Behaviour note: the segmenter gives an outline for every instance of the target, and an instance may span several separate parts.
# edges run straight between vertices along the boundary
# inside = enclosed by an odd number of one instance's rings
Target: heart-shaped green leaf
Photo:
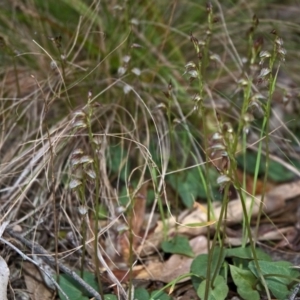
[[[257,290],[255,290],[255,285],[257,281],[257,279],[253,274],[251,271],[242,269],[232,265],[230,265],[230,270],[232,278],[234,282],[237,287],[237,291],[238,293],[243,299],[248,300],[259,300],[260,296]]]
[[[169,253],[185,255],[193,258],[194,254],[190,245],[187,237],[181,236],[177,235],[179,236],[175,236],[172,240],[168,241],[164,241],[161,245],[162,249],[165,253]]]
[[[289,292],[288,286],[293,282],[295,278],[299,277],[300,273],[296,270],[292,268],[292,264],[288,262],[284,261],[271,262],[269,261],[257,261],[261,273],[264,277],[268,287],[276,298],[280,299],[284,299],[288,296]],[[254,261],[249,263],[249,268],[254,275],[259,279],[260,279],[259,273],[257,269],[256,265]]]
[[[222,300],[226,299],[229,289],[225,280],[223,277],[218,275],[215,279],[214,283],[212,287],[211,286],[209,287],[208,296],[208,300]],[[205,289],[207,284],[210,284],[209,280],[205,280],[203,281],[202,281],[198,289],[197,290],[197,295],[201,298],[199,299],[204,299],[205,297]]]

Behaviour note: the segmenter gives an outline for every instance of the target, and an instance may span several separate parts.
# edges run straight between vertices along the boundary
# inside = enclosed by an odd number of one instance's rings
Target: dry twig
[[[31,250],[33,253],[43,255],[39,257],[42,258],[46,263],[55,268],[56,262],[54,258],[50,256],[48,252],[41,246],[33,243],[11,229],[6,229],[6,232],[12,237],[16,239]],[[95,297],[98,300],[102,300],[102,299],[99,293],[89,285],[73,271],[61,263],[59,261],[59,270],[66,274],[70,276],[81,286],[91,295]],[[25,260],[29,260],[33,263],[38,267],[40,266],[31,259],[26,256],[18,249],[1,237],[0,240],[1,241],[6,244],[20,254]],[[59,288],[57,284],[54,279],[54,284]],[[50,275],[50,279],[52,278]]]

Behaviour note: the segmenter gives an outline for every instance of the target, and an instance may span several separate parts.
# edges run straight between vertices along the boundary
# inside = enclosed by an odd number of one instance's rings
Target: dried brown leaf
[[[165,262],[157,262],[151,263],[142,271],[137,275],[136,279],[151,280],[156,280],[168,283],[182,275],[190,272],[190,268],[193,258],[188,257],[182,255],[174,254]],[[207,253],[207,241],[206,237],[202,236],[198,236],[190,241],[190,245],[193,251],[196,255]],[[180,281],[181,282],[188,280],[190,278],[185,278]]]
[[[51,300],[52,298],[53,291],[49,290],[44,283],[39,271],[36,266],[28,262],[24,262],[23,265],[25,282],[30,296],[31,296],[31,300],[41,300],[39,299],[47,300]]]

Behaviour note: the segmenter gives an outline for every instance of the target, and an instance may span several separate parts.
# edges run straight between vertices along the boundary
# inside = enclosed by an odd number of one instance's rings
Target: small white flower
[[[262,58],[267,58],[271,57],[271,56],[270,52],[266,51],[261,51],[259,55],[261,59]]]
[[[72,152],[73,157],[74,156],[79,155],[82,155],[84,153],[83,150],[84,149],[78,148],[76,149]]]
[[[230,178],[226,175],[222,175],[218,177],[217,180],[217,184],[221,184],[220,185],[225,183],[230,182]]]
[[[80,158],[80,163],[84,164],[85,163],[92,163],[94,161],[93,158],[88,155],[85,155]]]
[[[82,184],[82,182],[80,180],[74,179],[70,181],[72,182],[69,183],[69,187],[72,189],[74,189]]]
[[[125,74],[127,70],[125,67],[119,67],[118,70],[118,76],[121,76]]]
[[[50,68],[53,70],[58,68],[57,62],[53,60],[50,62]]]
[[[99,136],[94,136],[93,141],[95,144],[99,146],[102,142],[102,138]]]
[[[95,179],[96,178],[96,174],[94,170],[93,169],[89,169],[85,171],[88,176],[92,179]]]
[[[259,78],[262,78],[268,75],[269,73],[270,75],[271,70],[268,68],[262,68],[260,74],[259,73]]]
[[[141,74],[141,70],[138,68],[134,68],[130,71],[133,73],[137,76],[140,76]]]
[[[221,61],[220,56],[216,54],[212,54],[210,57],[211,60],[220,62]]]
[[[212,137],[212,140],[216,141],[217,140],[221,140],[223,138],[222,134],[218,133],[220,132],[215,132]]]
[[[73,124],[73,128],[85,128],[87,127],[87,123],[86,125],[85,121],[81,120],[76,120],[78,121],[74,121]]]
[[[196,68],[196,66],[194,62],[189,62],[185,65],[185,69],[192,69]]]
[[[123,62],[127,64],[130,60],[131,58],[131,56],[127,55],[126,54],[123,58]]]
[[[86,206],[84,205],[80,205],[78,208],[79,213],[83,216],[87,214],[88,210]]]
[[[123,88],[124,94],[128,94],[132,89],[132,86],[131,86],[127,84],[126,85],[125,84]]]
[[[135,18],[131,19],[130,23],[133,25],[138,25],[139,23],[140,22],[136,19]]]

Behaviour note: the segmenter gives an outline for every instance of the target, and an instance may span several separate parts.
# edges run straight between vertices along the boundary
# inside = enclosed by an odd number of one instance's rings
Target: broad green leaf
[[[259,300],[260,296],[257,290],[254,289],[257,281],[257,278],[255,277],[251,271],[242,269],[234,266],[230,264],[230,270],[232,278],[234,282],[237,287],[237,291],[238,293],[243,299],[248,300]]]
[[[128,205],[131,200],[130,197],[130,195],[128,195],[128,190],[126,186],[125,186],[121,188],[119,196],[119,200],[121,205],[125,207]],[[134,179],[131,183],[132,187],[134,187],[134,189],[137,185],[137,183]]]
[[[106,295],[104,295],[104,300],[118,300],[118,299],[116,295],[108,294]],[[147,300],[146,298],[145,300]]]
[[[62,289],[70,299],[75,300],[89,300],[89,296],[85,290],[80,286],[78,284],[75,280],[68,275],[62,274],[59,278],[59,284]],[[83,278],[86,283],[87,283],[96,290],[98,290],[98,287],[94,274],[93,274],[89,272],[84,272],[83,274]],[[60,291],[59,292],[59,296],[61,300],[65,300],[66,299]],[[78,274],[79,276],[79,272],[75,272]]]
[[[223,277],[218,275],[215,279],[213,286],[214,287],[209,287],[208,298],[208,300],[225,300],[229,291],[228,285]],[[206,280],[202,281],[198,289],[197,290],[197,295],[201,298],[199,299],[204,299],[205,295],[205,292],[206,284],[210,284],[210,282]]]
[[[152,291],[151,295],[149,300],[170,300],[172,299],[169,295],[164,292],[160,291]],[[147,300],[146,298],[145,300]]]
[[[269,165],[268,174],[269,178],[273,180],[273,181],[280,182],[291,180],[295,177],[294,173],[288,170],[281,164],[270,159],[269,161]],[[244,166],[243,154],[236,157],[239,165],[242,165],[244,169],[246,169],[248,173],[250,173],[254,174],[255,170],[257,155],[259,155],[255,152],[251,151],[247,151],[246,158],[246,166]],[[259,169],[259,174],[263,174],[266,170],[266,158],[262,154]],[[293,160],[289,160],[290,164],[294,165],[297,169],[300,169],[300,166],[299,161]]]
[[[270,279],[271,280],[266,279],[266,282],[268,287],[272,293],[277,299],[281,300],[285,300],[290,293],[286,285],[279,283],[278,282],[278,281]]]
[[[193,261],[191,265],[190,271],[193,275],[194,274],[191,278],[195,290],[197,290],[200,283],[205,279],[207,274],[208,260],[208,254],[200,254],[200,255],[196,257]],[[212,253],[212,255],[210,267],[210,277],[211,279],[214,273],[220,274],[219,273],[221,268],[223,264],[225,257],[225,251],[219,247],[215,247]]]
[[[145,288],[136,288],[134,292],[134,299],[137,300],[147,300],[151,297],[150,296],[148,292]]]
[[[103,219],[105,220],[106,219],[108,215],[108,211],[107,206],[103,205],[105,204],[100,204],[99,206],[98,215],[99,219],[103,220]]]
[[[295,178],[295,174],[287,169],[281,164],[270,159],[269,162],[269,164],[268,175],[270,179],[276,182],[283,182],[291,180]],[[295,162],[290,161],[291,164],[299,170],[299,162],[297,161],[293,161]],[[263,162],[263,170],[265,173],[265,159]]]
[[[185,255],[193,258],[194,254],[190,245],[189,242],[188,238],[181,236],[177,235],[179,236],[175,236],[172,240],[162,242],[161,246],[163,251],[166,253],[170,253],[177,254]]]
[[[273,262],[265,261],[257,261],[260,269],[261,273],[264,277],[267,285],[275,297],[279,299],[284,299],[289,295],[289,291],[287,286],[293,282],[295,278],[299,277],[300,273],[296,270],[292,268],[292,264],[288,262],[284,261]],[[256,277],[260,280],[259,274],[254,261],[249,263],[249,268]]]
[[[173,189],[177,191],[186,207],[191,208],[196,198],[200,197],[205,198],[207,197],[206,192],[206,187],[203,186],[199,173],[199,169],[198,171],[197,168],[193,168],[180,173],[181,174],[174,174],[167,177],[167,180],[173,188]],[[215,184],[212,187],[217,188],[216,177],[217,179],[217,174],[214,170],[210,170],[208,180]]]
[[[284,261],[275,261],[277,262],[269,261],[260,261],[256,262],[258,263],[262,275],[267,276],[266,279],[272,278],[268,275],[272,275],[272,277],[276,277],[276,280],[284,284],[290,284],[293,279],[298,278],[300,274],[298,270],[294,269],[292,264],[290,262]],[[253,261],[249,263],[249,268],[254,274],[254,275],[258,277],[258,274],[254,261]]]
[[[244,259],[254,259],[252,251],[253,250],[249,247],[237,247],[239,248],[226,249],[226,257],[236,257]],[[255,250],[257,259],[261,260],[270,261],[271,261],[271,257],[260,249],[261,248],[256,248]]]
[[[127,156],[126,150],[122,149],[123,148],[119,145],[115,146],[109,146],[107,151],[108,157],[107,164],[110,171],[119,176],[119,178],[126,182],[128,174],[128,170],[130,169],[129,160],[128,161],[126,154]]]

